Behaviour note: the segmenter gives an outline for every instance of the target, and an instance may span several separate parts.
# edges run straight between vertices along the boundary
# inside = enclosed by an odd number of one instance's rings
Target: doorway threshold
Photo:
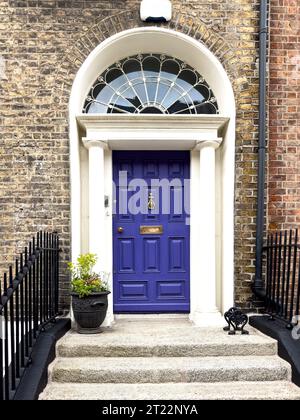
[[[160,320],[161,319],[189,319],[189,314],[176,314],[168,313],[164,314],[114,314],[115,320],[133,320],[137,321],[141,320],[154,319]]]

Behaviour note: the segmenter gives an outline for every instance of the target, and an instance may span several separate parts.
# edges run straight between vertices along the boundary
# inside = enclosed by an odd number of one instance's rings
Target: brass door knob
[[[117,229],[118,233],[123,233],[124,230],[123,227],[118,227]]]

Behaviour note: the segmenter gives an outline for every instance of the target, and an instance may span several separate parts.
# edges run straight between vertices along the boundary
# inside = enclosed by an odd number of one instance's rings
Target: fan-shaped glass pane
[[[141,54],[133,57],[126,58],[113,65],[100,75],[93,85],[85,102],[83,110],[84,113],[127,113],[156,114],[160,113],[167,114],[218,114],[218,105],[216,99],[210,87],[198,72],[179,59],[157,54]]]

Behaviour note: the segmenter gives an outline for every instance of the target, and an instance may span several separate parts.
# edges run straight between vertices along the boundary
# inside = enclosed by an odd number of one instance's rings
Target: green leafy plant
[[[88,296],[94,292],[101,292],[108,291],[107,278],[107,273],[98,274],[94,272],[94,267],[97,261],[97,255],[89,253],[79,255],[75,264],[71,262],[68,264],[68,268],[71,274],[72,281],[71,282],[73,292],[78,294],[81,299]]]

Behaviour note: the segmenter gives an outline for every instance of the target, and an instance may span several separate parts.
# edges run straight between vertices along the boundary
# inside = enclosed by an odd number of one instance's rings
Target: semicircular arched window
[[[202,76],[195,70],[185,63],[178,59],[163,55],[155,54],[143,54],[124,59],[109,67],[104,73],[99,76],[93,85],[85,102],[83,112],[88,114],[99,113],[112,113],[157,114],[218,114],[218,105],[212,90]]]

